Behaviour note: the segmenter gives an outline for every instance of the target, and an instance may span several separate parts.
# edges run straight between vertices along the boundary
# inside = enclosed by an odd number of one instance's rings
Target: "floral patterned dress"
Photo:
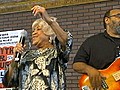
[[[25,53],[20,61],[19,66],[20,67],[15,70],[10,82],[6,82],[6,76],[3,81],[6,86],[13,86],[18,87],[19,90],[66,90],[65,74],[64,72],[66,68],[66,63],[68,62],[69,54],[71,50],[72,46],[72,36],[69,32],[68,35],[69,36],[66,45],[66,50],[64,51],[62,51],[61,46],[58,40],[57,39],[55,40],[56,46],[56,48],[49,48],[42,50],[32,50],[28,51]]]

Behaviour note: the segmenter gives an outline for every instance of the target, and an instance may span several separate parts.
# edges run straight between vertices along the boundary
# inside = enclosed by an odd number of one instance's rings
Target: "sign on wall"
[[[0,32],[0,88],[3,88],[4,87],[2,83],[2,78],[3,78],[5,73],[4,73],[7,66],[10,64],[13,57],[13,49],[16,44],[19,40],[21,36],[21,32],[25,31],[23,30],[16,30],[14,31],[10,31]]]

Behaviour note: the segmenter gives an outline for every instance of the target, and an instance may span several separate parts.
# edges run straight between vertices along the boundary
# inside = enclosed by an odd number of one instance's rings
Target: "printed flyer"
[[[2,79],[4,76],[6,67],[10,64],[13,57],[13,49],[17,42],[19,42],[21,36],[21,32],[25,31],[23,30],[16,30],[14,31],[10,31],[0,32],[0,88],[4,88],[3,84],[2,83]]]

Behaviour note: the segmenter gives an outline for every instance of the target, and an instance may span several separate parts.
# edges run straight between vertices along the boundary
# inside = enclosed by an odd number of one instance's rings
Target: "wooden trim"
[[[65,6],[74,5],[81,4],[92,3],[97,2],[108,1],[110,0],[26,0],[16,1],[18,0],[14,1],[16,0],[9,2],[1,2],[3,3],[0,2],[1,3],[0,6],[0,13],[4,13],[17,12],[26,11],[30,11],[31,8],[35,5],[41,5],[47,8],[53,8]]]

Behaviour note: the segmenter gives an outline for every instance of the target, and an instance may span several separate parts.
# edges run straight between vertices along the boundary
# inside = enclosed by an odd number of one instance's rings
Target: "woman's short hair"
[[[50,36],[50,43],[52,39],[53,40],[55,37],[56,36],[53,30],[49,24],[44,20],[41,18],[36,20],[35,20],[32,25],[32,30],[34,30],[34,29],[37,25],[41,26],[44,33],[45,34],[49,36]],[[56,18],[52,17],[50,18],[56,20]]]

